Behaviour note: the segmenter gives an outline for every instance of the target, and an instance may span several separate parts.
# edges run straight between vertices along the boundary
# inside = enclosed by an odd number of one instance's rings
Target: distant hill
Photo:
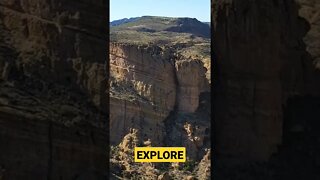
[[[140,17],[132,18],[127,19],[127,18],[111,22],[111,32],[126,32],[131,33],[135,32],[139,32],[160,33],[158,32],[167,33],[171,33],[169,32],[178,33],[187,33],[197,37],[210,38],[210,26],[207,24],[199,21],[195,18],[173,18],[169,17],[147,16]]]
[[[179,18],[174,21],[173,26],[166,29],[164,30],[166,31],[179,32],[186,33],[190,33],[194,35],[206,38],[210,38],[210,26],[207,24],[203,23],[199,21],[195,18]]]
[[[127,19],[129,18],[118,19],[120,20],[115,20],[109,23],[110,27],[117,26],[127,23],[132,22],[140,18],[141,17],[135,17],[131,18]]]

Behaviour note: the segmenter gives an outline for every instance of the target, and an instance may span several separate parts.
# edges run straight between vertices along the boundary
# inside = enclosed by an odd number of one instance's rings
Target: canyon
[[[184,59],[173,62],[173,57],[169,57],[170,55],[163,52],[158,47],[140,46],[120,44],[110,44],[110,78],[112,79],[110,82],[110,128],[117,133],[111,134],[111,141],[120,142],[124,135],[129,132],[129,128],[135,128],[142,129],[145,134],[143,138],[149,138],[155,143],[159,145],[164,141],[164,137],[166,133],[164,129],[164,121],[175,108],[177,112],[186,114],[195,112],[199,106],[199,98],[201,93],[208,92],[209,84],[205,76],[205,70],[201,61]]]
[[[187,148],[187,157],[195,161],[200,161],[206,152],[206,148],[210,148],[210,98],[209,83],[206,77],[206,71],[202,61],[193,59],[179,59],[165,49],[155,46],[150,46],[115,43],[110,43],[110,140],[111,145],[115,146],[122,143],[125,136],[132,131],[137,131],[135,139],[140,143],[135,143],[136,145],[169,146],[178,147],[182,146]],[[120,162],[126,161],[130,162],[123,171],[130,171],[135,163],[120,155],[124,159]],[[141,169],[135,168],[138,174],[143,174]],[[133,176],[134,172],[131,172],[129,177]],[[207,96],[203,99],[201,96]],[[133,150],[134,146],[129,149]]]
[[[184,23],[185,28],[189,29],[189,24],[200,23],[194,20],[186,18],[151,17],[147,16],[136,19],[134,22],[128,22],[111,28],[109,49],[110,71],[109,77],[110,109],[110,142],[112,151],[111,158],[111,168],[112,178],[143,178],[147,175],[150,179],[162,176],[179,179],[189,177],[197,177],[204,176],[207,180],[210,176],[210,170],[208,160],[210,145],[210,77],[207,73],[207,68],[210,69],[210,63],[205,64],[209,59],[199,58],[201,54],[189,50],[196,44],[209,42],[200,38],[194,41],[181,32],[176,32],[175,21],[179,24]],[[186,147],[188,161],[200,163],[201,159],[207,159],[201,167],[193,165],[192,169],[185,171],[186,165],[181,164],[175,169],[162,163],[140,165],[133,162],[131,155],[135,146],[152,146],[161,146]],[[151,39],[155,36],[160,36],[164,39],[175,36],[175,40],[158,44],[159,40]],[[133,28],[142,26],[150,31],[142,32]],[[182,37],[189,43],[174,42]],[[136,36],[144,37],[141,40],[137,39],[133,42]],[[167,22],[164,29],[160,22]],[[206,27],[209,31],[209,26],[203,24]],[[201,31],[194,34],[201,34]]]

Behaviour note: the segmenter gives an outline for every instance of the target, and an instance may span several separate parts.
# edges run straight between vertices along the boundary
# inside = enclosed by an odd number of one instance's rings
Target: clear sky
[[[110,21],[121,19],[123,18],[138,17],[146,15],[155,16],[180,17],[187,17],[196,18],[201,21],[210,22],[210,0],[110,0]]]

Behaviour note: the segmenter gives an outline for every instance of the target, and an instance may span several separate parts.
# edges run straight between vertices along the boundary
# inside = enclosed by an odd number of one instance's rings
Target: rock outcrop
[[[209,150],[207,150],[206,154],[205,154],[200,162],[197,167],[195,171],[196,171],[197,178],[202,180],[203,179],[210,179],[211,173],[211,151]]]
[[[48,1],[32,0],[28,1],[16,0],[6,0],[0,2],[0,114],[0,167],[5,170],[0,175],[5,179],[76,179],[80,178],[89,179],[102,179],[106,177],[107,159],[106,143],[108,139],[107,130],[108,98],[106,73],[104,67],[107,59],[105,34],[107,26],[106,1]]]

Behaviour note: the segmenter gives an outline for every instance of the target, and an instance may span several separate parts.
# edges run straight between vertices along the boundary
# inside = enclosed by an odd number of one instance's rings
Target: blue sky
[[[143,15],[157,16],[180,17],[187,17],[196,18],[201,21],[210,22],[210,0],[110,0],[110,19],[111,21],[124,18],[136,17],[145,16]]]

